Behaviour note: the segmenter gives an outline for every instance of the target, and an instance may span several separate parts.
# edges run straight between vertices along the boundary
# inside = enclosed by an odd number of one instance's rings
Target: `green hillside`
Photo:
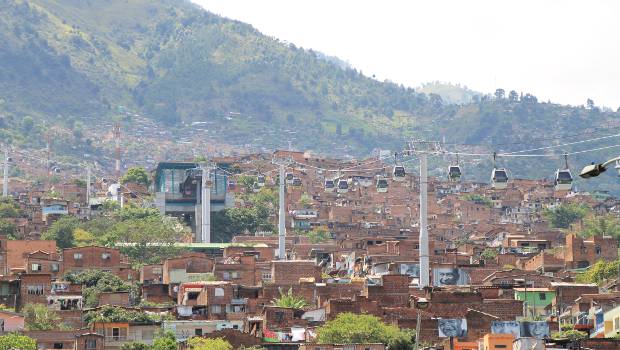
[[[604,127],[618,119],[617,113],[596,108],[573,107],[539,102],[532,95],[506,91],[496,97],[480,96],[469,90],[447,85],[428,85],[418,91],[392,83],[376,81],[351,68],[342,61],[265,36],[249,25],[217,16],[183,0],[5,0],[0,8],[0,137],[23,146],[41,146],[41,137],[46,129],[60,126],[70,131],[63,140],[67,152],[98,154],[80,132],[90,119],[109,120],[119,117],[119,111],[132,111],[179,130],[193,122],[208,122],[217,133],[211,137],[235,145],[257,142],[268,147],[285,146],[290,139],[299,148],[340,155],[366,156],[373,148],[399,149],[406,138],[417,136],[431,137],[457,143],[504,145],[504,151],[562,141],[557,137],[549,141],[548,136],[569,135]],[[545,176],[549,171],[521,160],[518,175]]]

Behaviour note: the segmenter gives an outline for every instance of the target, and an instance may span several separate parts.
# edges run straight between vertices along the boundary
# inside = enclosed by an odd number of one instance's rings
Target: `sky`
[[[588,98],[592,98],[597,106],[620,107],[620,23],[617,19],[620,8],[620,1],[527,0],[515,1],[493,0],[399,0],[377,1],[353,0],[191,0],[214,13],[251,24],[263,33],[308,49],[313,49],[346,61],[366,75],[414,87],[433,81],[458,83],[480,92],[491,93],[497,88],[533,93],[541,101],[578,105],[585,104]]]

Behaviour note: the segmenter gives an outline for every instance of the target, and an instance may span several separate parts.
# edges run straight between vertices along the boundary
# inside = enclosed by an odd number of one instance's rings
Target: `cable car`
[[[337,191],[339,193],[347,193],[349,188],[349,186],[348,181],[344,179],[340,179],[338,182],[338,186]]]
[[[393,169],[393,180],[396,181],[404,181],[405,179],[406,172],[404,166],[400,165],[396,165]]]
[[[302,184],[302,182],[300,178],[295,177],[294,179],[293,177],[292,185],[295,187],[300,187]]]
[[[333,192],[335,189],[335,185],[334,180],[325,180],[324,187],[325,192]]]
[[[264,175],[259,175],[257,179],[258,186],[263,187],[265,186],[265,183],[266,179]]]
[[[555,183],[555,190],[560,191],[570,191],[572,188],[572,183],[573,179],[571,173],[569,169],[567,158],[569,154],[564,154],[565,162],[564,169],[558,169],[555,174],[554,185]]]
[[[572,183],[573,179],[571,173],[569,169],[558,169],[555,174],[555,190],[560,191],[568,191],[572,189]]]
[[[508,177],[507,170],[504,168],[494,168],[491,175],[491,182],[492,188],[497,189],[503,189],[507,188],[508,181]]]
[[[448,174],[449,180],[453,182],[460,181],[460,179],[462,175],[461,171],[460,166],[456,165],[451,165],[450,167],[449,165]]]
[[[387,179],[381,177],[377,179],[376,184],[376,188],[378,193],[386,193],[388,190],[388,183]]]

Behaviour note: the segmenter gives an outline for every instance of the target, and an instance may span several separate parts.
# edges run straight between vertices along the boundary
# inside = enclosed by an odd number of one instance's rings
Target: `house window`
[[[196,328],[195,331],[195,336],[202,336],[203,332],[204,331],[200,328]]]
[[[505,345],[501,344],[499,345],[495,345],[495,347],[493,348],[498,349],[505,349],[508,347]]]
[[[544,293],[539,293],[539,299],[542,300],[546,300],[546,294]]]
[[[112,328],[112,336],[113,340],[117,341],[120,340],[120,328]]]
[[[87,339],[86,341],[86,345],[85,350],[95,350],[97,347],[97,340],[95,339]]]
[[[211,308],[211,312],[214,314],[220,314],[221,312],[221,306],[219,305],[212,305]]]
[[[51,271],[54,272],[58,272],[59,270],[59,264],[57,263],[52,263],[51,266]]]
[[[107,260],[111,259],[111,253],[109,253],[105,252],[107,253],[102,253],[101,257],[103,260]]]
[[[620,317],[616,317],[614,320],[614,330],[616,330],[620,329]]]
[[[83,256],[82,253],[74,253],[73,256],[74,260],[81,260]]]
[[[32,295],[43,295],[44,293],[44,286],[42,285],[28,285],[27,288],[27,294]]]
[[[152,273],[155,274],[162,274],[162,268],[160,267],[156,267],[152,269]]]
[[[63,343],[54,343],[53,345],[53,349],[63,349]]]
[[[272,276],[271,273],[272,272],[262,272],[261,277],[263,281],[271,281]]]
[[[595,245],[595,249],[596,255],[601,255],[602,249],[601,251],[601,247],[597,245],[596,247]]]
[[[284,319],[284,312],[283,312],[277,311],[279,312],[275,312],[275,318],[277,322],[282,322]]]
[[[239,272],[235,271],[233,272],[231,272],[231,278],[234,279],[238,279],[239,277]]]
[[[34,271],[41,271],[42,269],[42,265],[38,263],[32,263],[31,266],[31,270]]]
[[[226,280],[230,280],[230,276],[229,272],[223,272],[223,280],[228,281]]]
[[[214,292],[214,296],[219,297],[223,297],[224,295],[224,289],[222,288],[215,288]]]

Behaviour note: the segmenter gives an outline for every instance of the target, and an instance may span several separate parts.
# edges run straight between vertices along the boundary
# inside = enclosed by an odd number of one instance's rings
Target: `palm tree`
[[[292,289],[293,288],[289,288],[288,293],[284,293],[280,287],[278,289],[280,297],[272,300],[272,305],[282,307],[298,309],[302,309],[310,305],[303,297],[294,295]]]

